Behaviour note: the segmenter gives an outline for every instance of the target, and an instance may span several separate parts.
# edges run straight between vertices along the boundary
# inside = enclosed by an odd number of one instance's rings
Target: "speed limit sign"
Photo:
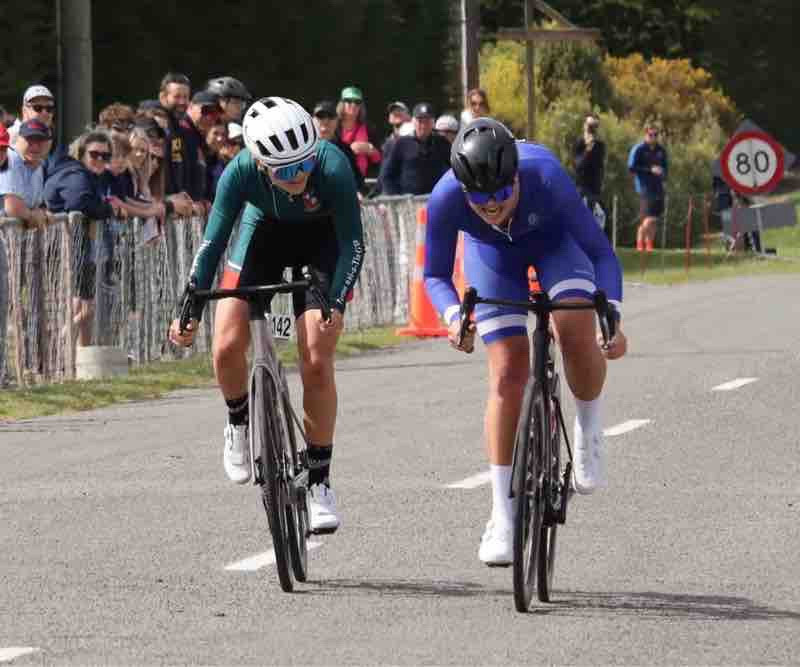
[[[724,149],[720,161],[721,171],[725,181],[738,193],[749,195],[764,193],[775,188],[784,175],[784,155],[782,146],[766,133],[757,131],[746,131],[733,136]]]

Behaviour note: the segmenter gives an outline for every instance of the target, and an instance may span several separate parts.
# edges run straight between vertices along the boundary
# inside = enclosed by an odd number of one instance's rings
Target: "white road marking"
[[[602,433],[607,437],[611,437],[620,435],[631,431],[641,427],[651,422],[651,419],[632,419],[613,426],[606,429]]]
[[[759,378],[737,378],[737,379],[718,385],[712,388],[712,391],[728,391],[736,389],[751,383],[756,382]]]
[[[274,549],[234,562],[224,567],[225,571],[255,571],[275,563],[276,559]],[[307,549],[311,550],[316,548],[322,546],[322,542],[307,541]]]
[[[490,482],[490,475],[489,471],[486,471],[472,476],[461,481],[446,485],[446,488],[457,489],[470,489],[479,487]]]
[[[39,651],[39,648],[31,647],[9,647],[5,648],[0,648],[0,662],[9,662],[18,657]]]

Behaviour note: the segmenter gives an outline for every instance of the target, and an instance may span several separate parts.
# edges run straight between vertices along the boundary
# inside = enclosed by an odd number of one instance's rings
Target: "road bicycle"
[[[308,267],[302,267],[303,280],[230,289],[200,290],[190,283],[187,287],[180,318],[181,332],[185,329],[199,305],[207,301],[234,297],[246,300],[250,307],[250,327],[253,351],[249,383],[249,441],[252,481],[261,488],[261,496],[272,538],[279,581],[283,591],[290,592],[295,588],[293,578],[302,583],[307,579],[307,539],[310,534],[307,497],[309,476],[307,452],[308,441],[301,422],[292,406],[284,368],[278,358],[275,343],[276,338],[288,338],[291,323],[290,316],[273,316],[269,311],[270,300],[276,294],[308,290],[321,306],[323,319],[331,319],[330,306],[316,274]]]
[[[509,497],[517,500],[514,521],[513,566],[514,600],[516,609],[521,612],[529,611],[534,588],[540,601],[548,602],[551,598],[556,552],[557,527],[565,523],[568,502],[572,492],[571,482],[573,458],[561,407],[559,374],[556,369],[554,339],[550,324],[550,314],[557,310],[595,310],[599,317],[603,338],[606,344],[615,334],[615,319],[609,316],[609,304],[602,290],[595,294],[593,303],[553,303],[545,292],[530,291],[528,301],[513,301],[480,297],[473,287],[465,291],[461,307],[460,344],[466,334],[474,308],[479,303],[520,308],[536,314],[536,326],[531,335],[532,362],[516,430]]]

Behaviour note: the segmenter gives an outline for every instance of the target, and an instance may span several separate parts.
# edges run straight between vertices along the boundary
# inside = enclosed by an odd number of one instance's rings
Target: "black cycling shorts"
[[[300,221],[265,220],[258,224],[249,243],[241,271],[237,271],[227,264],[220,285],[221,289],[277,283],[281,281],[286,267],[292,268],[292,280],[302,280],[301,267],[307,265],[315,269],[319,277],[323,293],[329,294],[339,254],[339,247],[332,218]],[[320,308],[320,304],[309,291],[293,292],[293,308],[296,319],[307,310]]]
[[[648,217],[659,218],[664,212],[664,198],[656,198],[644,196],[640,196],[640,217]]]

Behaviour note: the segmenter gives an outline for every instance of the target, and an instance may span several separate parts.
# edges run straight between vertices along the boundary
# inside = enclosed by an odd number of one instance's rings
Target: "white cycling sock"
[[[591,401],[585,401],[575,398],[577,421],[583,433],[595,432],[602,429],[601,404],[601,400],[599,396]]]
[[[490,473],[492,489],[492,514],[491,516],[493,523],[503,525],[507,527],[513,526],[513,512],[512,499],[508,497],[509,493],[511,476],[511,465],[500,465],[490,464]]]

